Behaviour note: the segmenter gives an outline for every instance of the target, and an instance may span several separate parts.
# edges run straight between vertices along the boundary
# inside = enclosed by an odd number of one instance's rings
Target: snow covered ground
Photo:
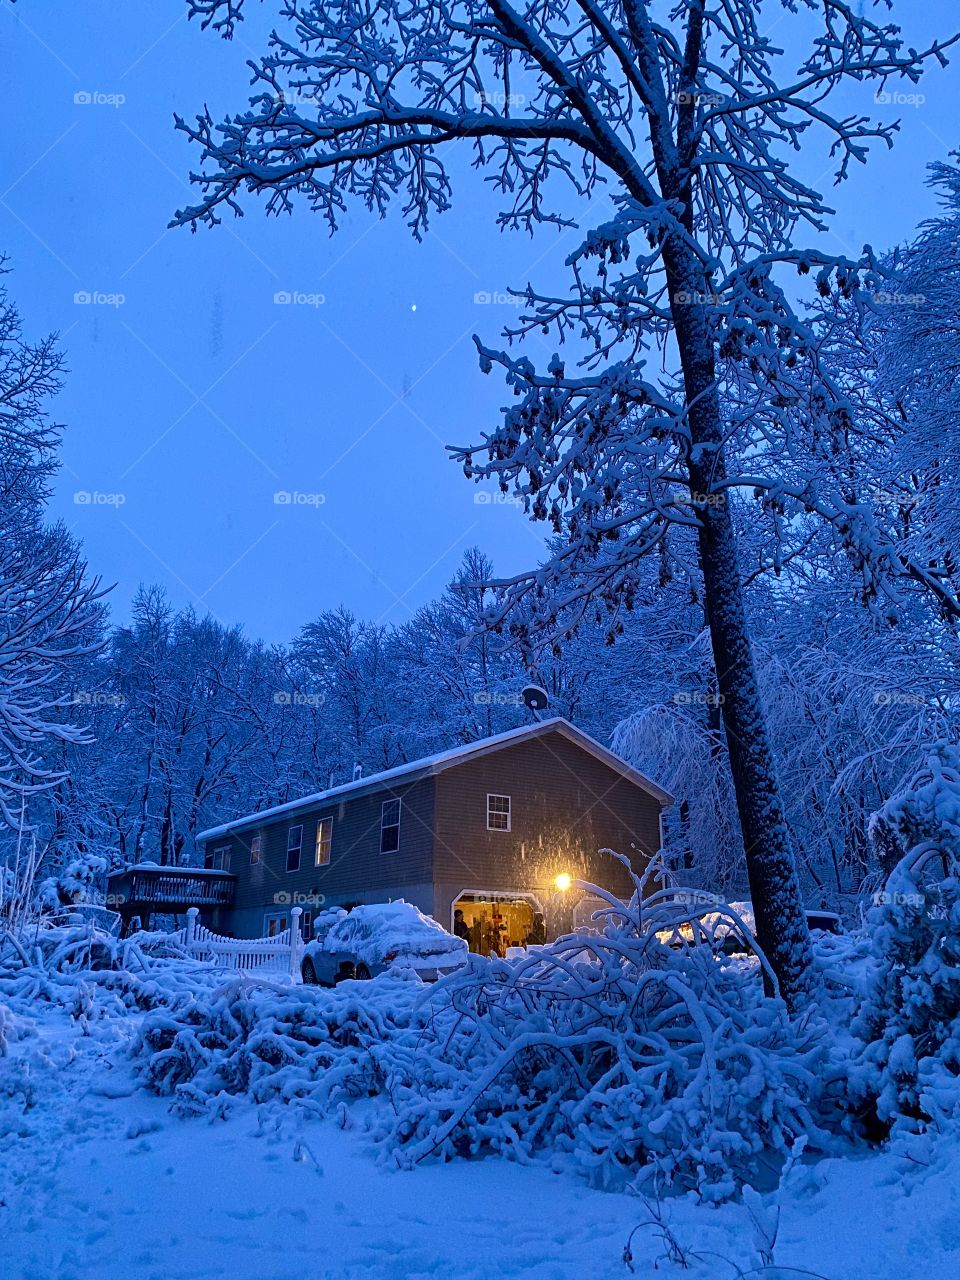
[[[168,1113],[169,1102],[138,1087],[127,1052],[139,1015],[97,1021],[85,1037],[64,1010],[42,1005],[0,1063],[0,1268],[5,1280],[206,1280],[277,1280],[304,1275],[319,1280],[438,1277],[479,1280],[523,1275],[538,1280],[629,1276],[621,1254],[629,1233],[647,1214],[632,1196],[592,1191],[569,1174],[493,1160],[421,1166],[414,1172],[399,1172],[379,1161],[361,1124],[362,1108],[350,1108],[346,1130],[336,1120],[304,1121],[290,1107],[236,1102],[224,1119],[179,1119]],[[904,1274],[960,1275],[960,1152],[934,1167],[905,1172],[892,1155],[828,1162],[801,1170],[784,1210],[776,1256],[780,1269],[761,1274],[786,1277],[793,1266],[836,1280],[901,1280]],[[724,1278],[757,1264],[750,1223],[743,1204],[706,1208],[685,1197],[664,1204],[671,1228],[683,1247],[705,1255],[685,1272],[663,1258],[664,1246],[651,1228],[636,1232],[633,1243],[635,1273],[647,1276],[659,1256],[661,1275]]]

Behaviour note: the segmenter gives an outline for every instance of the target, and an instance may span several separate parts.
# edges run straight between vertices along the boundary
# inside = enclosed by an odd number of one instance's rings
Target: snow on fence
[[[249,939],[228,938],[214,933],[198,923],[199,910],[191,907],[187,912],[187,925],[179,934],[184,948],[193,958],[223,968],[249,972],[285,974],[295,981],[300,979],[303,944],[300,929],[301,908],[295,906],[291,911],[292,922],[289,928],[272,937]]]

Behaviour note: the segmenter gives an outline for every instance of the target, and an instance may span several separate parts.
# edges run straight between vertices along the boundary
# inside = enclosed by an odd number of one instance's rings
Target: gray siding
[[[553,879],[564,872],[625,897],[632,893],[632,882],[622,864],[598,851],[607,847],[629,856],[636,871],[641,871],[660,844],[658,800],[557,732],[508,747],[443,772],[437,779],[434,915],[446,928],[451,926],[451,904],[458,892],[471,889],[508,891],[524,890],[537,896],[556,930],[569,926],[566,917],[572,907],[573,895],[558,896]],[[487,793],[511,795],[511,832],[487,831]]]
[[[559,894],[553,881],[560,872],[598,885],[622,897],[634,891],[628,872],[615,860],[598,852],[607,847],[629,856],[638,872],[659,847],[659,800],[558,732],[514,743],[450,767],[437,774],[264,823],[232,837],[207,842],[208,850],[231,845],[231,869],[238,877],[236,904],[223,923],[238,936],[258,936],[263,930],[264,913],[297,905],[314,912],[322,905],[346,905],[406,898],[450,928],[453,899],[463,891],[532,894],[542,906],[551,934],[567,929],[577,893]],[[379,853],[381,804],[391,796],[403,800],[399,851]],[[511,831],[487,830],[487,793],[511,796]],[[320,869],[314,865],[316,822],[328,814],[334,818],[331,864]],[[303,842],[300,871],[286,872],[287,829],[303,824]],[[263,860],[259,866],[249,866],[250,841],[255,834],[263,836]]]
[[[324,905],[341,905],[403,897],[431,911],[434,779],[429,777],[405,786],[398,786],[273,821],[233,836],[208,842],[208,850],[231,846],[231,870],[239,877],[234,910],[229,917],[230,931],[241,938],[261,935],[264,913],[297,905],[314,912]],[[380,853],[381,808],[384,800],[395,797],[401,800],[400,848],[395,853]],[[314,866],[316,825],[320,817],[334,817],[330,866]],[[287,833],[291,826],[304,826],[300,871],[286,872]],[[261,864],[250,866],[250,842],[258,833],[264,839]]]

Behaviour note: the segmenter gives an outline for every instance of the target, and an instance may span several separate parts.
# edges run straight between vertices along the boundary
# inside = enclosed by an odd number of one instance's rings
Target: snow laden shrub
[[[883,1137],[891,1133],[921,1133],[960,1118],[960,749],[941,741],[930,748],[924,763],[905,790],[888,801],[871,821],[871,836],[881,857],[894,866],[867,919],[875,961],[874,972],[853,1027],[863,1046],[851,1065],[851,1096],[869,1136]]]
[[[140,933],[122,940],[89,924],[52,927],[39,924],[31,930],[0,933],[0,997],[20,1012],[28,1013],[39,1000],[74,1010],[81,998],[78,994],[83,988],[99,1001],[103,1010],[118,1013],[179,1005],[214,985],[215,975],[206,967],[186,958],[167,935]]]
[[[649,895],[640,880],[629,907],[591,886],[582,886],[610,903],[596,918],[600,932],[570,936],[531,951],[520,962],[472,957],[469,969],[441,984],[430,1000],[430,1015],[412,1059],[389,1081],[393,1111],[386,1133],[400,1163],[494,1153],[525,1161],[545,1152],[606,1188],[632,1181],[640,1190],[693,1189],[710,1202],[732,1197],[751,1176],[761,1158],[787,1154],[797,1137],[822,1138],[815,1117],[826,1038],[813,1017],[793,1020],[781,999],[764,998],[760,970],[767,962],[756,952],[751,960],[723,957],[722,935],[739,933],[748,946],[753,939],[734,910],[698,895],[663,889]]]
[[[379,1094],[390,1071],[397,1071],[405,1059],[404,1035],[411,1022],[420,985],[384,975],[374,983],[347,982],[331,990],[315,987],[292,987],[237,977],[175,1010],[159,1010],[146,1017],[133,1049],[144,1084],[161,1095],[172,1095],[177,1114],[217,1113],[231,1097],[242,1096],[259,1103],[272,1099],[298,1103],[307,1110],[322,1115],[335,1102]]]
[[[41,907],[54,911],[60,907],[82,904],[102,904],[104,900],[102,888],[103,879],[108,869],[108,859],[96,854],[85,853],[68,862],[57,875],[47,878],[39,884],[38,895]]]

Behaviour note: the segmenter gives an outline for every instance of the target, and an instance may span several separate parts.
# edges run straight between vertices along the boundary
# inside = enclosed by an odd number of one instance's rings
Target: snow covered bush
[[[851,1067],[850,1092],[869,1136],[924,1132],[960,1117],[960,750],[949,742],[938,742],[928,749],[926,760],[907,788],[884,805],[870,825],[882,861],[894,865],[868,919],[874,954],[879,962],[853,1028],[864,1045]]]
[[[701,896],[664,889],[645,898],[639,893],[629,908],[611,898],[598,933],[569,936],[516,962],[473,958],[469,968],[438,986],[430,1002],[430,1017],[403,1078],[393,1075],[388,1139],[405,1166],[429,1157],[496,1153],[525,1161],[542,1151],[586,1174],[599,1185],[694,1189],[707,1201],[734,1196],[763,1156],[786,1154],[797,1137],[823,1138],[814,1115],[827,1043],[816,1019],[792,1020],[781,1000],[764,998],[758,970],[764,959],[725,961],[713,939],[720,926],[745,931],[733,912]]]
[[[88,923],[51,927],[38,924],[30,930],[0,933],[0,997],[15,1011],[27,1014],[39,1000],[74,1009],[82,988],[94,999],[103,999],[103,1008],[120,1015],[129,1010],[150,1010],[161,1006],[176,1007],[210,989],[220,980],[213,970],[186,958],[167,935],[140,933],[123,940]]]
[[[274,1098],[288,1102],[296,1100],[307,1109],[322,1114],[335,1102],[380,1093],[386,1082],[385,1060],[393,1059],[393,1071],[403,1057],[402,1035],[411,1022],[420,985],[385,974],[374,983],[347,982],[332,990],[315,987],[294,988],[234,977],[211,994],[205,993],[177,1010],[159,1010],[146,1017],[133,1049],[145,1083],[157,1093],[174,1095],[174,1109],[181,1114],[195,1114],[212,1107],[219,1110],[230,1096],[245,1096],[259,1103]]]
[[[108,868],[107,858],[87,852],[68,862],[58,874],[41,882],[38,891],[38,896],[43,907],[54,910],[62,906],[82,904],[101,904],[103,900],[102,883]]]
[[[159,1008],[146,1016],[133,1048],[145,1085],[172,1098],[179,1114],[218,1114],[233,1097],[291,1102],[320,1115],[336,1104],[381,1094],[389,1103],[373,1110],[369,1124],[390,1158],[406,1168],[423,1159],[500,1154],[523,1161],[546,1157],[576,1169],[603,1187],[634,1183],[658,1193],[667,1187],[696,1190],[705,1201],[727,1199],[752,1177],[760,1160],[785,1156],[799,1136],[823,1143],[817,1112],[828,1039],[815,1013],[792,1019],[782,1000],[763,997],[762,955],[727,959],[721,943],[732,929],[752,948],[752,934],[736,913],[707,895],[667,889],[648,894],[653,878],[641,883],[630,907],[586,885],[609,904],[596,918],[598,931],[568,936],[514,960],[471,956],[467,967],[432,988],[391,974],[334,988],[280,986],[237,977],[172,1008]]]

